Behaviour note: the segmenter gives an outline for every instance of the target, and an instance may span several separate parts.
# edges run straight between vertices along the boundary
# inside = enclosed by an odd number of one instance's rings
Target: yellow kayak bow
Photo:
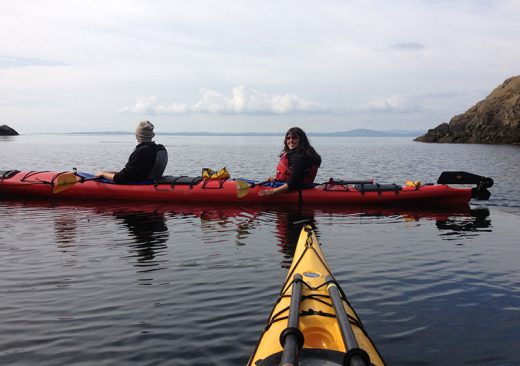
[[[349,365],[354,366],[385,365],[384,361],[366,332],[359,318],[347,300],[344,293],[335,280],[327,264],[312,227],[307,224],[301,232],[290,269],[279,296],[269,317],[268,323],[253,354],[250,359],[248,365],[253,366],[262,366]]]

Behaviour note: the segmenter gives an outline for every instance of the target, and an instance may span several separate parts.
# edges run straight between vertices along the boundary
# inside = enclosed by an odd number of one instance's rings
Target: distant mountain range
[[[415,137],[425,132],[422,130],[387,130],[379,131],[381,130],[359,129],[352,129],[354,130],[336,132],[324,133],[309,133],[309,135],[314,136],[331,136],[362,137]]]
[[[365,129],[354,129],[349,131],[327,132],[309,132],[308,136],[333,137],[418,137],[426,132],[423,130],[382,130],[384,131]],[[205,132],[160,132],[160,135],[196,136],[283,136],[284,133],[276,132]],[[105,135],[109,134],[114,135],[133,135],[133,132],[121,131],[106,131],[104,132],[85,132],[67,133],[65,134],[78,135]]]

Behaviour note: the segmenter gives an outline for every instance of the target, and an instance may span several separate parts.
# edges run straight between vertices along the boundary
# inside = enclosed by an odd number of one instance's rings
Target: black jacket
[[[127,183],[147,180],[150,173],[155,163],[158,149],[163,148],[162,145],[158,145],[154,142],[143,142],[136,146],[135,150],[131,154],[127,163],[122,170],[114,175],[113,181],[116,183]]]
[[[290,190],[295,190],[305,188],[304,180],[307,174],[312,166],[312,160],[299,151],[287,151],[287,157],[291,171],[291,177],[287,183]]]

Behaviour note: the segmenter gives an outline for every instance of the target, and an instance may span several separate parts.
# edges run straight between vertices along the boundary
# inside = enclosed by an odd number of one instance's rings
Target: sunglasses
[[[298,140],[299,138],[299,136],[295,135],[287,135],[286,138],[286,140]]]

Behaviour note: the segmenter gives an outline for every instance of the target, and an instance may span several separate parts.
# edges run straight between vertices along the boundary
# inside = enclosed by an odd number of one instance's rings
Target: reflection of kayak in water
[[[310,188],[272,196],[259,196],[258,191],[271,188],[261,184],[257,185],[240,180],[202,180],[198,177],[193,178],[168,176],[147,184],[115,184],[108,182],[95,180],[92,176],[63,172],[27,172],[7,171],[0,173],[0,196],[14,196],[26,198],[43,198],[57,200],[79,199],[84,200],[113,200],[182,203],[222,203],[246,205],[257,204],[288,204],[353,206],[358,205],[388,205],[422,207],[428,206],[434,207],[466,205],[472,198],[487,199],[490,192],[486,190],[492,185],[492,179],[461,172],[445,172],[439,179],[439,184],[414,184],[402,186],[395,184],[381,184],[371,181],[330,181]],[[455,188],[447,184],[471,184],[477,186],[472,188]]]
[[[308,224],[301,232],[290,269],[277,301],[269,317],[268,323],[253,354],[250,359],[248,365],[253,366],[293,365],[295,360],[299,360],[299,365],[385,365],[384,361],[364,329],[360,319],[348,302],[343,292],[330,271],[312,228]]]
[[[196,204],[176,203],[162,203],[156,202],[148,203],[140,201],[131,202],[96,200],[74,200],[54,201],[43,199],[22,200],[13,197],[0,200],[2,205],[8,207],[58,208],[67,209],[81,208],[91,211],[95,214],[115,216],[139,213],[163,213],[169,216],[190,216],[197,217],[204,221],[220,221],[233,218],[242,218],[252,220],[268,215],[271,222],[272,216],[276,216],[277,220],[282,219],[284,227],[292,221],[310,217],[321,217],[328,216],[341,217],[348,216],[360,218],[367,218],[392,217],[402,221],[435,220],[445,221],[454,218],[484,218],[489,216],[489,210],[485,208],[472,208],[468,205],[453,207],[425,208],[397,207],[379,207],[365,206],[345,207],[330,205],[321,207],[309,206],[301,209],[294,205],[266,207],[262,205],[250,205],[242,206],[231,204],[223,204],[201,203]]]
[[[393,223],[423,221],[435,221],[439,229],[458,231],[468,231],[490,226],[489,215],[489,210],[484,207],[471,208],[467,205],[455,207],[422,208],[400,207],[372,207],[368,206],[342,207],[329,205],[318,208],[311,206],[307,206],[300,209],[296,206],[281,206],[267,207],[260,205],[248,205],[244,207],[232,204],[192,204],[129,202],[111,202],[95,200],[76,200],[54,201],[43,199],[20,200],[16,198],[0,200],[0,205],[13,208],[59,208],[65,214],[68,209],[77,214],[77,209],[83,209],[96,215],[107,215],[117,217],[147,215],[165,215],[169,217],[183,216],[200,218],[201,222],[218,222],[224,224],[229,221],[239,224],[251,224],[258,220],[276,221],[277,235],[285,237],[287,229],[293,227],[292,222],[307,219],[332,216],[338,219],[342,217],[347,218],[366,219],[369,224],[371,219],[390,218]],[[297,229],[293,236],[295,244],[299,233]]]

